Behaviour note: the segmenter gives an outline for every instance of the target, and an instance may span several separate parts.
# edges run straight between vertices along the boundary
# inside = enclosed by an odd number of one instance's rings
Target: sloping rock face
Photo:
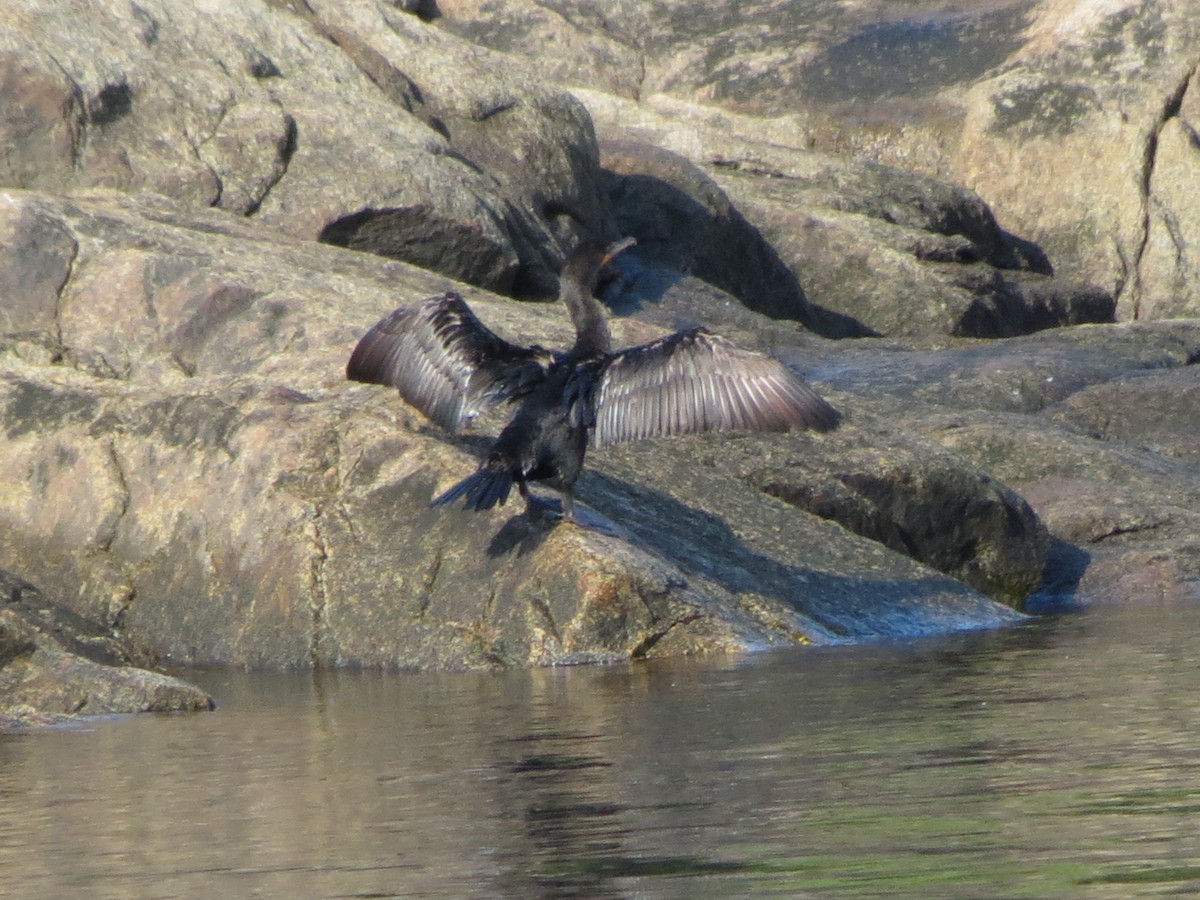
[[[178,679],[140,668],[148,663],[144,655],[112,631],[103,630],[42,595],[36,588],[0,569],[0,730],[65,722],[77,717],[118,713],[208,710],[214,703],[204,692]]]
[[[343,365],[357,336],[401,295],[424,296],[448,285],[423,270],[267,233],[221,213],[190,213],[162,202],[108,194],[60,199],[11,191],[3,197],[10,231],[57,235],[32,262],[36,271],[71,271],[66,282],[44,296],[7,340],[1,406],[4,411],[0,559],[45,589],[70,597],[77,613],[124,632],[172,661],[271,667],[372,664],[433,667],[550,663],[911,633],[1007,621],[1014,615],[962,585],[714,470],[682,480],[675,474],[698,449],[685,442],[658,456],[647,494],[638,489],[643,466],[621,469],[617,453],[591,479],[582,500],[632,531],[623,538],[587,530],[530,525],[507,509],[480,516],[425,509],[433,490],[473,467],[480,438],[449,439],[385,390],[343,382]],[[565,341],[567,322],[559,309],[500,304],[478,293],[468,296],[485,319],[514,340]],[[1034,552],[1024,579],[1030,589],[1041,572],[1036,549],[1045,536],[1022,502],[1011,500],[1027,517]],[[798,454],[823,437],[771,436]],[[699,557],[696,534],[712,534]],[[664,535],[662,522],[682,523]]]
[[[444,7],[439,26],[507,50],[562,46],[592,48],[550,66],[588,105],[602,140],[602,164],[616,176],[608,184],[618,223],[640,222],[645,232],[636,234],[661,260],[703,278],[757,310],[791,318],[826,336],[949,334],[957,336],[1006,337],[1069,324],[1112,321],[1115,305],[1111,287],[1086,277],[1055,277],[1051,259],[1035,244],[1004,231],[980,195],[926,174],[814,151],[815,134],[796,102],[807,55],[855,24],[833,8],[780,12],[777,4],[740,5],[735,20],[682,2],[658,4],[652,13],[619,6],[603,18],[582,15],[568,4],[513,4],[500,13],[492,5],[455,2]],[[594,91],[606,78],[588,67],[609,54],[635,53],[640,64],[638,81]],[[689,8],[701,21],[685,24]],[[737,210],[737,218],[722,213],[723,205]]]
[[[906,428],[966,459],[1022,494],[1048,528],[1052,539],[1044,582],[1026,604],[1030,610],[1067,604],[1137,600],[1195,601],[1200,598],[1200,475],[1196,457],[1197,364],[1200,360],[1200,322],[1179,321],[1057,330],[1007,341],[930,351],[908,349],[885,353],[856,350],[841,357],[826,373],[842,388],[858,395],[861,415],[891,418],[901,409]]]
[[[537,52],[558,82],[636,101],[639,110],[672,115],[689,108],[668,146],[702,164],[711,152],[703,123],[753,118],[755,136],[773,145],[847,155],[963,184],[988,203],[1005,229],[1039,245],[1067,283],[1090,285],[1115,296],[1122,320],[1196,315],[1200,310],[1197,287],[1200,216],[1196,193],[1182,188],[1200,178],[1199,130],[1200,4],[1042,0],[989,3],[862,4],[746,2],[715,7],[692,0],[614,5],[602,15],[583,13],[572,3],[546,0],[506,3],[502,12],[477,0],[441,2],[440,27],[522,55]],[[814,286],[803,283],[811,299],[823,304]],[[622,123],[640,118],[622,111]]]
[[[1008,219],[1044,246],[1066,268],[1091,274],[1117,294],[1122,319],[1159,319],[1200,313],[1196,273],[1200,271],[1200,207],[1192,192],[1180,188],[1200,178],[1200,148],[1197,144],[1200,49],[1200,6],[1193,4],[1070,4],[1059,1],[1032,11],[1024,45],[1002,69],[973,87],[966,97],[960,176],[1005,211]]]
[[[551,294],[562,251],[585,233],[637,230],[646,250],[771,315],[792,318],[827,336],[939,333],[972,336],[1006,336],[1075,322],[1112,320],[1110,289],[1051,277],[1045,256],[1001,231],[980,197],[933,179],[811,154],[793,134],[780,145],[777,131],[755,121],[696,123],[696,110],[663,109],[660,116],[593,92],[588,102],[610,144],[604,174],[589,119],[573,96],[546,86],[527,64],[451,35],[450,28],[509,49],[504,30],[530,24],[519,5],[504,13],[485,6],[478,30],[447,14],[435,28],[386,4],[358,1],[295,7],[247,4],[218,18],[164,4],[91,3],[81,14],[53,5],[0,20],[0,80],[11,86],[0,136],[12,148],[0,170],[0,183],[26,188],[98,185],[159,192],[190,203],[214,205],[299,235],[405,260],[493,290],[525,297]],[[610,19],[584,16],[579,28],[597,29],[609,49],[636,28],[606,32]],[[691,172],[658,147],[671,147],[708,170]],[[869,273],[886,269],[886,292]],[[661,22],[648,32],[665,48]],[[595,64],[621,64],[625,51]],[[558,20],[560,30],[579,18],[574,13]],[[554,57],[537,45],[538,61]],[[178,72],[181,57],[195,63]]]

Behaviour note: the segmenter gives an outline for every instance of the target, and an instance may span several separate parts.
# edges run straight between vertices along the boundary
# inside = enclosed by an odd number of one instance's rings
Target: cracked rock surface
[[[655,312],[670,321],[694,315],[746,345],[768,349],[802,369],[849,417],[832,435],[727,435],[644,442],[593,452],[579,494],[597,528],[551,527],[525,519],[511,504],[486,515],[427,508],[429,497],[471,468],[487,443],[481,432],[450,438],[385,389],[344,382],[344,362],[360,333],[402,297],[426,296],[453,284],[418,268],[265,232],[235,217],[112,192],[57,197],[11,190],[0,195],[1,217],[55,236],[67,282],[1,344],[0,564],[70,602],[72,610],[171,661],[276,668],[353,665],[435,668],[549,664],[918,634],[1013,621],[1015,606],[1044,578],[1060,578],[1054,549],[1097,539],[1091,555],[1157,552],[1192,546],[1195,532],[1183,498],[1194,460],[1158,458],[1190,445],[1187,421],[1160,421],[1153,437],[1137,419],[1094,421],[1111,391],[1136,391],[1143,407],[1187,408],[1190,365],[1200,358],[1195,327],[1096,326],[938,349],[875,340],[826,342],[705,293],[698,282],[676,284]],[[488,324],[514,341],[564,344],[570,327],[558,306],[520,304],[457,285]],[[1045,444],[1086,482],[1092,459],[1127,459],[1092,488],[1090,508],[1049,492],[1063,471],[1038,469]],[[614,319],[616,341],[630,344],[662,333],[652,314]],[[615,308],[630,306],[644,273],[635,259],[610,291]],[[1191,591],[1190,555],[1178,553],[1170,590]],[[1171,466],[1176,482],[1155,488],[1160,467]],[[1033,508],[1005,482],[1047,504]],[[1160,449],[1119,448],[1153,438]]]

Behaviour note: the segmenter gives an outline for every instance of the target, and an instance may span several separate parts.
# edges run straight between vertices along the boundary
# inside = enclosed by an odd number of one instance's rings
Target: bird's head
[[[579,244],[566,260],[560,278],[574,283],[590,296],[594,290],[601,270],[619,254],[626,249],[636,244],[636,238],[628,237],[609,244],[594,240],[586,240]]]

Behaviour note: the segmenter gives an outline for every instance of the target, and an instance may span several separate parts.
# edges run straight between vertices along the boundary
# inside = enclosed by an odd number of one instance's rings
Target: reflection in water
[[[955,896],[1125,896],[1200,890],[1200,740],[1200,608],[1101,609],[1013,630],[904,644],[775,653],[740,659],[683,661],[495,675],[403,675],[370,673],[276,676],[203,673],[197,676],[221,703],[216,714],[100,720],[80,728],[0,736],[0,864],[6,896],[193,897],[202,895],[623,897],[628,896],[733,896],[765,891],[787,896],[872,896],[892,892]]]
[[[606,784],[604,776],[612,765],[589,751],[589,745],[601,743],[601,735],[559,732],[548,722],[532,732],[510,740],[508,746],[497,747],[498,767],[503,773],[498,782],[497,806],[500,814],[519,828],[523,845],[507,864],[506,892],[522,896],[610,895],[593,863],[621,851],[624,835],[618,818],[624,807],[612,801],[615,786]],[[523,864],[527,860],[537,861],[531,868]]]
[[[695,875],[738,870],[741,866],[689,856],[664,856],[637,852],[627,843],[633,829],[626,822],[626,814],[672,813],[676,815],[705,810],[705,803],[654,803],[632,808],[611,799],[624,791],[620,782],[608,779],[604,770],[615,765],[587,751],[603,738],[598,734],[561,733],[550,727],[512,740],[519,749],[519,757],[511,766],[512,778],[503,779],[498,809],[505,810],[508,803],[516,804],[510,818],[521,822],[524,840],[499,887],[509,896],[621,898],[620,880],[646,876]]]

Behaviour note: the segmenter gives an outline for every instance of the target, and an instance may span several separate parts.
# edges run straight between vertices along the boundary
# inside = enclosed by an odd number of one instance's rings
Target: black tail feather
[[[486,510],[505,503],[513,485],[513,477],[508,471],[491,471],[481,468],[467,478],[459,482],[430,502],[431,508],[451,504],[465,495],[466,499],[464,508],[477,511]]]

